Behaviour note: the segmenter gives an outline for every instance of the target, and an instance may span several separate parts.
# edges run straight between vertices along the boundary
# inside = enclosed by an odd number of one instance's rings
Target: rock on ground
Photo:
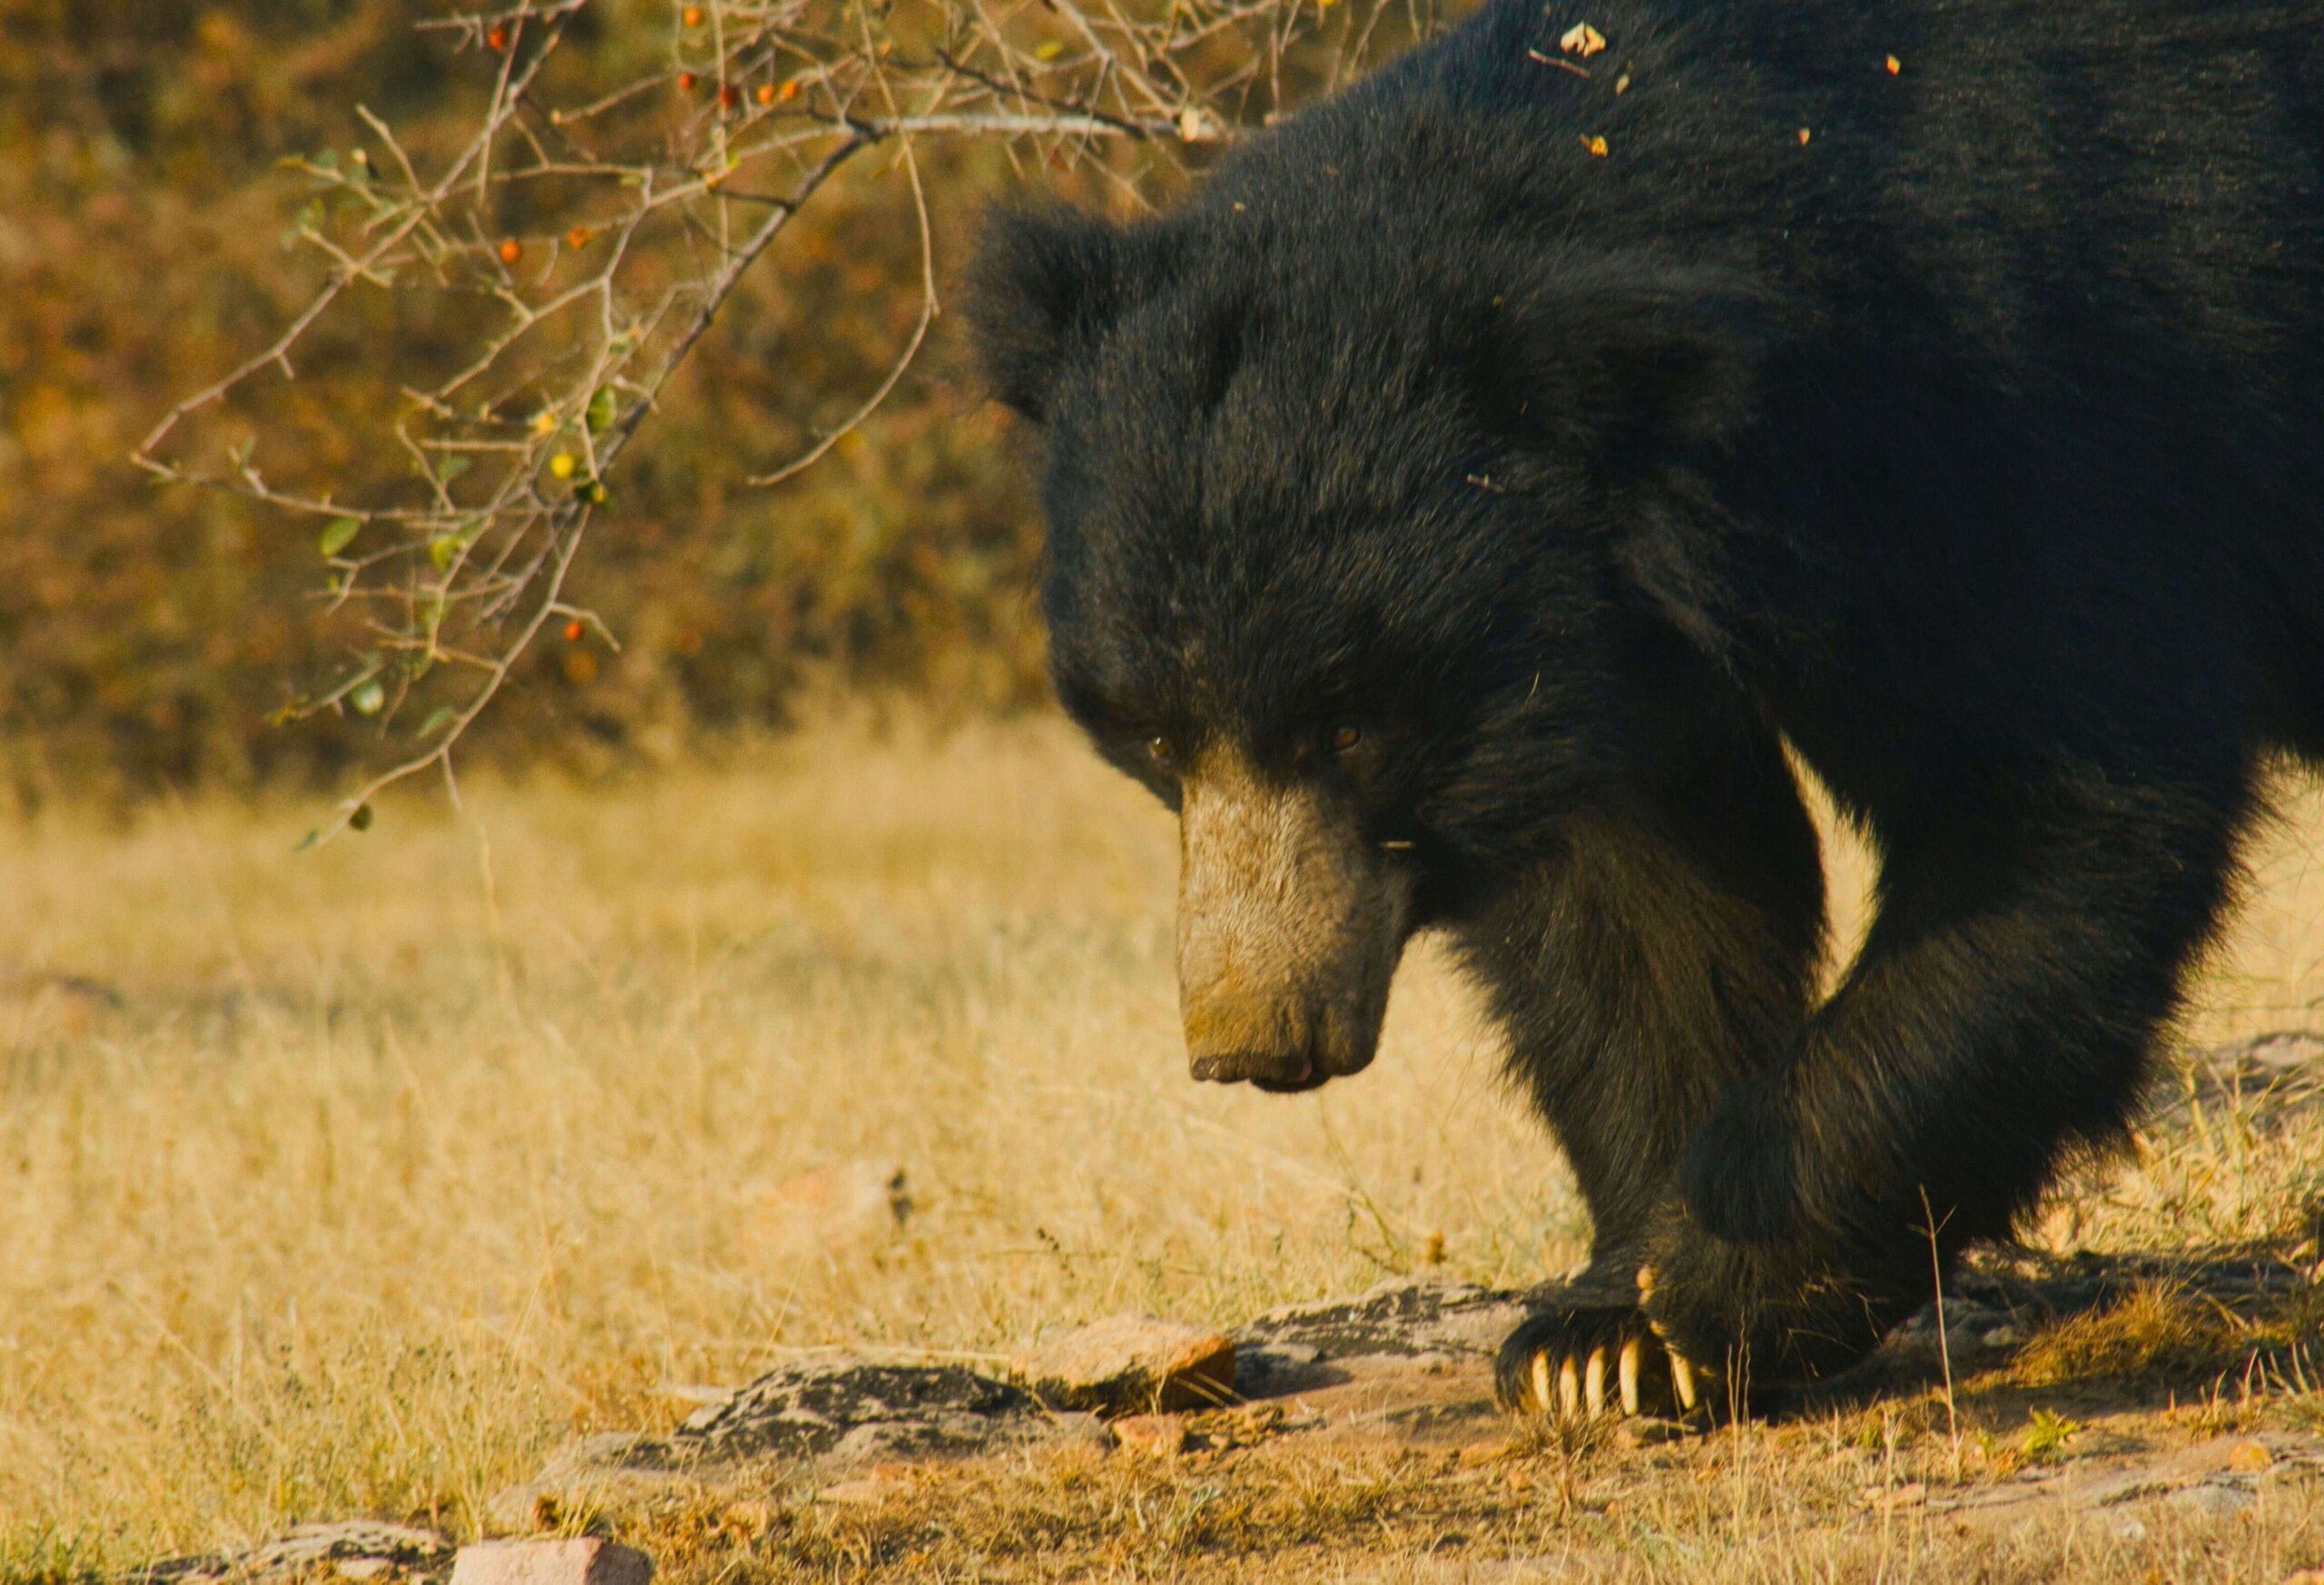
[[[299,1526],[273,1540],[245,1551],[175,1559],[156,1564],[133,1577],[140,1581],[170,1581],[172,1585],[203,1585],[204,1581],[232,1580],[238,1585],[271,1585],[316,1573],[328,1562],[337,1574],[351,1580],[386,1580],[438,1574],[454,1554],[450,1540],[432,1531],[379,1521],[358,1521]]]
[[[890,1159],[865,1159],[832,1163],[800,1175],[761,1193],[740,1232],[740,1250],[753,1263],[773,1265],[801,1260],[818,1260],[869,1247],[894,1235],[906,1222],[911,1210],[904,1167]]]
[[[644,1553],[593,1536],[551,1540],[487,1542],[463,1547],[457,1555],[449,1585],[649,1585],[654,1571],[652,1560]]]
[[[1141,1315],[1125,1314],[1106,1318],[1051,1342],[1011,1363],[1011,1373],[1051,1407],[1110,1414],[1166,1413],[1220,1406],[1236,1400],[1236,1345],[1228,1336],[1186,1324]]]

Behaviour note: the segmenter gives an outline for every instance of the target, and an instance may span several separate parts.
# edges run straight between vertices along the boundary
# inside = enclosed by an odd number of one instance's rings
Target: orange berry
[[[1886,68],[1888,74],[1893,76],[1899,74],[1902,67],[1902,64],[1899,58],[1892,54],[1886,57]]]
[[[696,74],[691,70],[679,72],[676,80],[676,85],[681,92],[691,92],[695,86],[698,80]]]
[[[770,105],[774,103],[777,96],[777,90],[773,84],[762,84],[754,90],[754,96],[758,103],[763,106]]]
[[[780,92],[780,98],[786,103],[796,97],[800,90],[800,84],[796,78],[784,82]]]
[[[583,638],[585,631],[583,623],[577,619],[567,621],[563,630],[566,640],[569,643],[577,643]]]
[[[510,38],[508,30],[505,25],[495,25],[486,33],[486,42],[489,49],[497,53],[504,53],[508,48]]]
[[[739,104],[741,96],[738,89],[732,84],[722,85],[718,91],[717,97],[718,103],[722,109],[732,110]]]
[[[690,28],[702,26],[704,20],[704,13],[701,5],[690,5],[684,7],[682,14],[682,19],[684,25]]]
[[[566,242],[569,249],[576,251],[586,247],[592,240],[592,233],[587,228],[577,226],[571,229],[566,234]]]
[[[503,264],[512,266],[517,263],[522,254],[522,247],[519,241],[512,237],[501,241],[497,253]]]

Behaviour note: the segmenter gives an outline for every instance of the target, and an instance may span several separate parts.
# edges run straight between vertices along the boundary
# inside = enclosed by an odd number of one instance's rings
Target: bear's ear
[[[970,273],[967,316],[983,369],[1000,400],[1037,423],[1045,419],[1051,393],[1065,360],[1077,348],[1095,340],[1119,312],[1126,274],[1126,239],[1117,227],[1062,205],[1036,210],[999,210],[989,216],[981,246]]]
[[[1499,300],[1490,320],[1488,407],[1518,446],[1581,461],[1611,481],[1640,477],[1727,440],[1749,415],[1768,321],[1767,303],[1723,272],[1611,259],[1584,271],[1561,270],[1526,291]]]

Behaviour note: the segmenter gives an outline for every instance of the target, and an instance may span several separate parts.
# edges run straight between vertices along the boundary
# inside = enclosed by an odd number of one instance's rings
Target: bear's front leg
[[[1591,1215],[1593,1258],[1580,1278],[1536,1291],[1531,1316],[1501,1351],[1496,1386],[1505,1406],[1539,1412],[1683,1412],[1717,1405],[1726,1349],[1670,1348],[1657,1334],[1637,1283],[1680,1217],[1675,1172],[1686,1143],[1728,1086],[1778,1063],[1803,1027],[1822,924],[1822,886],[1814,833],[1775,741],[1744,736],[1706,743],[1726,795],[1703,820],[1691,803],[1639,796],[1620,814],[1574,818],[1563,828],[1564,852],[1462,929],[1460,942],[1511,1039],[1510,1067],[1561,1145]]]

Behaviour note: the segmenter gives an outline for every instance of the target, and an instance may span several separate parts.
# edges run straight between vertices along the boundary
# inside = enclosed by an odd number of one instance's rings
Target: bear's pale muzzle
[[[1263,780],[1237,753],[1218,749],[1206,756],[1184,785],[1177,950],[1182,1013],[1192,1075],[1197,1080],[1247,1081],[1270,1091],[1297,1091],[1364,1068],[1375,1053],[1391,981],[1409,930],[1411,883],[1384,854],[1365,844],[1353,811],[1339,809],[1316,788]]]

